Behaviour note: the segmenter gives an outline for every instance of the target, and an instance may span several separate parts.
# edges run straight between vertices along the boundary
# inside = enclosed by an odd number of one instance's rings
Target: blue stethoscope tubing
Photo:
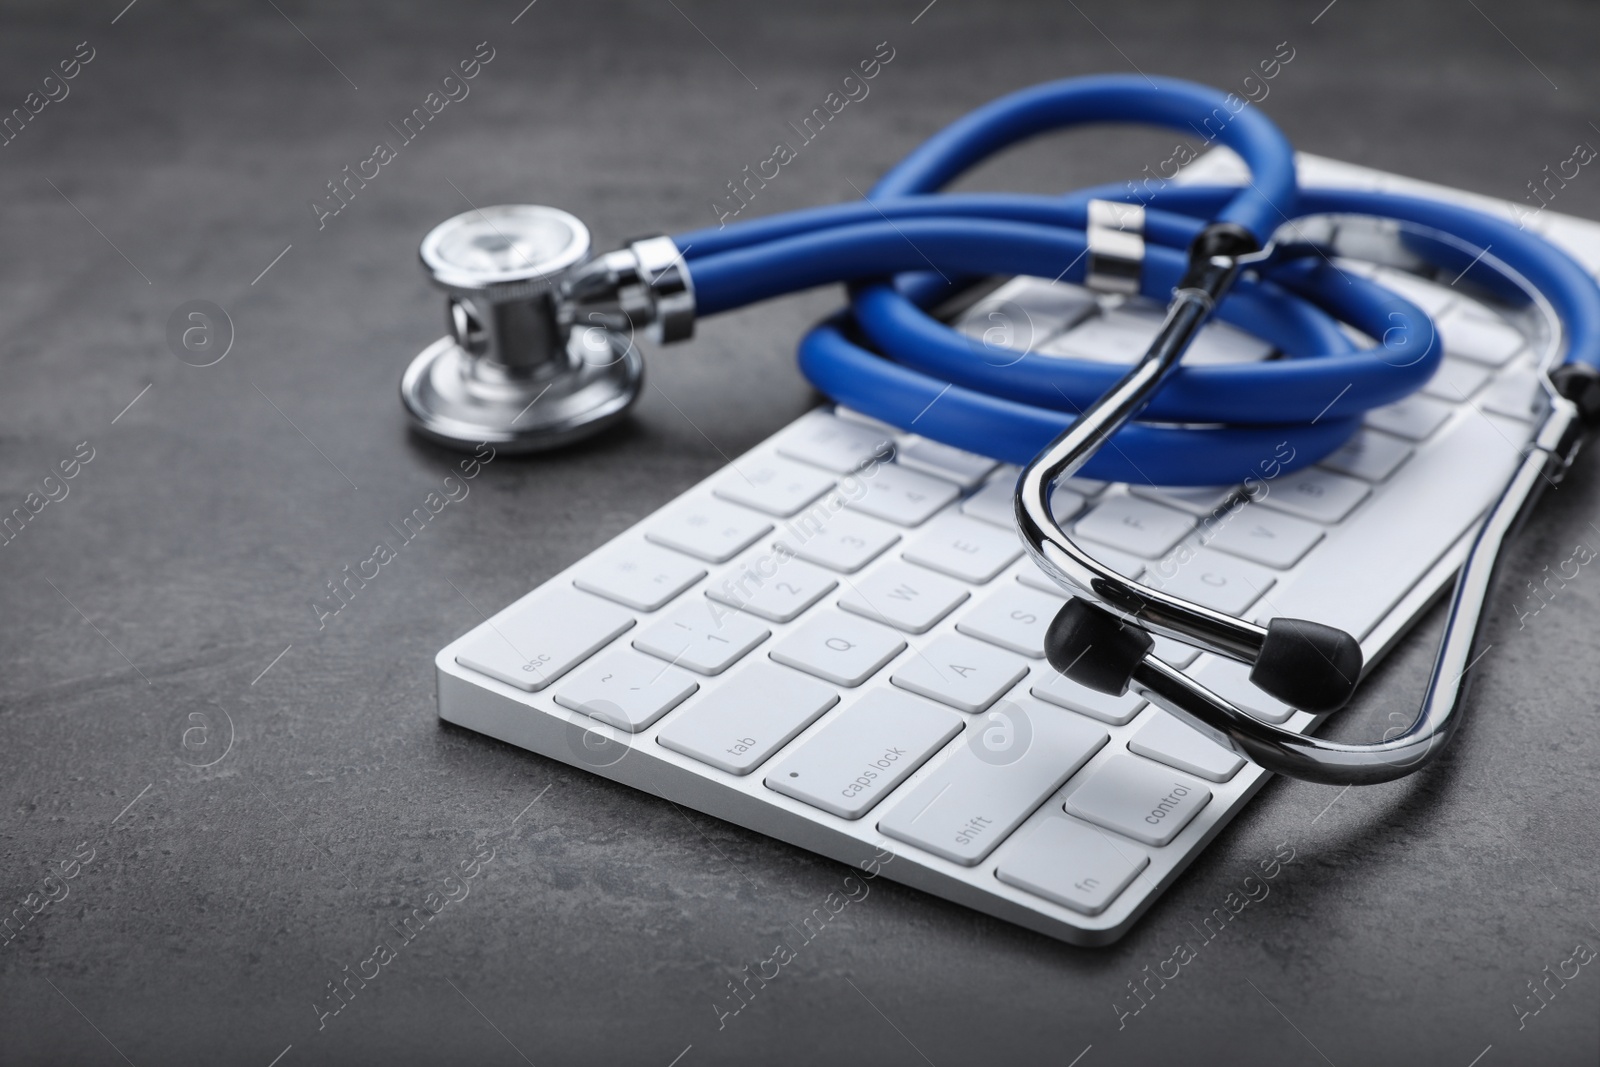
[[[944,443],[1017,464],[1027,463],[1123,375],[1121,366],[989,348],[937,321],[925,310],[963,281],[987,275],[1023,275],[1081,283],[1085,278],[1087,205],[1093,199],[1140,202],[1145,210],[1142,294],[1164,304],[1189,264],[1189,246],[1210,223],[1232,223],[1265,245],[1278,226],[1311,214],[1365,214],[1435,230],[1493,255],[1539,290],[1562,323],[1568,361],[1600,368],[1600,290],[1579,264],[1542,237],[1480,212],[1431,200],[1376,192],[1297,188],[1292,145],[1261,111],[1206,86],[1175,79],[1101,74],[1046,83],[1003,96],[945,127],[889,171],[861,201],[788,213],[674,237],[693,275],[697,313],[708,314],[835,281],[850,284],[850,308],[814,328],[800,343],[800,367],[814,385],[841,404]],[[1128,424],[1079,473],[1099,479],[1182,485],[1238,483],[1289,444],[1288,471],[1318,461],[1349,439],[1368,410],[1400,399],[1421,387],[1437,369],[1443,352],[1433,322],[1412,302],[1360,276],[1317,261],[1296,261],[1239,281],[1217,310],[1217,317],[1271,343],[1288,357],[1260,363],[1179,366],[1135,423]],[[1237,152],[1252,176],[1245,187],[1165,186],[1150,195],[1115,184],[1052,198],[1019,194],[945,194],[937,190],[994,152],[1049,130],[1105,121],[1154,125],[1206,136]],[[1377,341],[1369,348],[1352,341],[1340,322]]]

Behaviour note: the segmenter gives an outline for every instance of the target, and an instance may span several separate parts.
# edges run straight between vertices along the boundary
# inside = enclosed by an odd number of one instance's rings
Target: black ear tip
[[[1122,619],[1104,608],[1074,597],[1062,607],[1046,630],[1045,647],[1047,659],[1055,669],[1073,681],[1097,691],[1120,696],[1125,692],[1135,670],[1153,645],[1153,640],[1143,629]]]
[[[1296,708],[1315,713],[1330,712],[1344,706],[1352,696],[1360,679],[1364,661],[1359,642],[1346,631],[1305,620],[1276,617],[1269,623],[1267,636],[1250,676],[1251,682],[1263,691]]]

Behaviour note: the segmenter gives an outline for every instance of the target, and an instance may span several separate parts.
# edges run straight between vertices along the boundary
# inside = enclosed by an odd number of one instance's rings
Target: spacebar
[[[1363,640],[1477,519],[1492,505],[1521,459],[1520,449],[1528,440],[1528,428],[1517,423],[1474,414],[1447,428],[1442,437],[1423,448],[1345,524],[1330,528],[1325,541],[1312,552],[1303,572],[1272,590],[1257,608],[1260,622],[1275,616],[1307,619],[1338,627]]]

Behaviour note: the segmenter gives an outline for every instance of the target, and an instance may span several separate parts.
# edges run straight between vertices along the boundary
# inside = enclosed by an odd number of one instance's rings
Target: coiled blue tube
[[[1100,76],[1047,83],[999,98],[940,131],[887,173],[863,202],[816,208],[676,237],[691,267],[699,313],[709,314],[787,292],[833,282],[851,283],[851,310],[818,326],[800,345],[800,367],[816,386],[843,404],[948,444],[1024,464],[1122,376],[1121,367],[1027,352],[997,353],[939,323],[923,309],[950,291],[948,280],[1000,274],[1083,281],[1089,200],[1139,201],[1145,206],[1143,295],[1164,302],[1187,266],[1189,245],[1210,222],[1232,222],[1264,244],[1279,225],[1312,213],[1377,215],[1440,231],[1493,254],[1542,291],[1563,322],[1568,358],[1600,368],[1600,290],[1575,262],[1541,238],[1478,212],[1431,201],[1371,192],[1296,189],[1291,146],[1265,115],[1215,90],[1174,79]],[[1216,316],[1268,341],[1288,358],[1261,363],[1179,367],[1150,405],[1083,469],[1092,478],[1172,484],[1230,484],[1251,475],[1262,460],[1292,454],[1283,470],[1315,462],[1346,441],[1368,409],[1398,400],[1426,383],[1442,353],[1433,325],[1418,307],[1379,286],[1321,262],[1298,261],[1240,281]],[[1082,122],[1137,122],[1201,133],[1236,151],[1251,169],[1251,184],[1241,188],[1167,186],[1151,197],[1128,185],[1085,190],[1062,197],[938,193],[939,188],[995,151],[1040,133]],[[1360,348],[1339,328],[1342,322],[1379,341]]]

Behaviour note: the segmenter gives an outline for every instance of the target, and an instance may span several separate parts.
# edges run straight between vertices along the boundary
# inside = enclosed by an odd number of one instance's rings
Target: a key
[[[1093,545],[1087,549],[1094,558],[1115,572],[1128,578],[1137,580],[1147,567],[1146,561],[1115,550]],[[1030,560],[1024,560],[1016,569],[1018,581],[1030,588],[1064,598],[1071,594]]]
[[[1371,482],[1383,482],[1414,452],[1414,448],[1404,440],[1364,427],[1340,448],[1320,462],[1323,467]]]
[[[899,635],[879,625],[838,612],[827,610],[812,616],[776,643],[769,653],[773,660],[844,687],[858,687],[906,648],[906,643]]]
[[[1199,684],[1244,710],[1268,723],[1279,725],[1288,720],[1294,709],[1270,696],[1249,681],[1250,665],[1208,654],[1205,661],[1194,670],[1192,675]]]
[[[1297,563],[1324,535],[1323,528],[1308,521],[1250,503],[1238,508],[1212,527],[1207,545],[1273,568],[1286,569]]]
[[[1163,556],[1194,528],[1196,521],[1193,517],[1181,511],[1132,496],[1117,496],[1101,501],[1076,523],[1075,530],[1078,535],[1145,558],[1154,559]]]
[[[853,705],[839,711],[796,750],[778,761],[763,781],[767,787],[847,820],[860,818],[961,730],[964,724],[959,714],[892,689],[873,689]]]
[[[1155,327],[1113,313],[1086,320],[1068,331],[1039,345],[1036,350],[1042,355],[1054,355],[1102,363],[1131,364],[1142,358],[1155,334]]]
[[[1319,523],[1330,524],[1340,522],[1372,492],[1367,484],[1359,480],[1316,468],[1307,468],[1263,484],[1265,491],[1257,495],[1256,502],[1261,506],[1290,513]]]
[[[830,687],[769,662],[757,660],[729,674],[716,688],[678,714],[658,735],[658,744],[735,775],[747,775],[839,701],[838,695]]]
[[[955,482],[963,488],[971,488],[979,484],[997,465],[995,460],[920,437],[912,440],[899,449],[896,462]]]
[[[842,419],[825,412],[812,412],[781,436],[776,444],[779,454],[790,459],[812,464],[841,475],[853,472],[876,460],[887,460],[894,452],[894,442],[892,436],[874,428]]]
[[[968,726],[966,740],[887,811],[877,824],[880,832],[968,867],[984,860],[1015,828],[1107,742],[1107,731],[1073,714],[1032,701],[1004,701]]]
[[[1170,843],[1210,800],[1211,792],[1193,778],[1130,755],[1113,755],[1091,772],[1068,796],[1065,805],[1066,812],[1154,847]]]
[[[955,626],[958,631],[1036,660],[1044,658],[1044,636],[1052,620],[1060,610],[1062,603],[1058,597],[1012,583],[1004,583],[962,616]]]
[[[726,562],[774,528],[769,521],[743,508],[717,500],[703,498],[671,508],[666,515],[653,519],[645,535],[648,540],[712,563]]]
[[[772,516],[782,518],[792,516],[835,487],[834,479],[815,468],[781,458],[747,458],[730,467],[717,479],[713,491],[720,498],[750,507]]]
[[[1192,645],[1162,636],[1152,635],[1153,639],[1152,654],[1175,668],[1182,669],[1187,668],[1200,654],[1200,650]]]
[[[1463,306],[1436,320],[1446,353],[1492,367],[1503,366],[1526,345],[1526,341],[1522,334],[1497,316]]]
[[[894,685],[969,713],[984,711],[1028,673],[1027,663],[1011,653],[958,634],[946,634],[936,638],[904,660],[890,678]]]
[[[1014,506],[1016,478],[995,478],[961,504],[961,510],[964,514],[1007,530],[1015,537],[1016,525]],[[1074,489],[1057,486],[1051,494],[1052,513],[1057,521],[1064,524],[1072,520],[1085,506],[1088,497]]]
[[[970,596],[966,587],[948,578],[908,563],[891,562],[878,568],[865,578],[846,582],[838,605],[846,610],[911,633],[924,633]]]
[[[1361,640],[1423,576],[1497,496],[1521,458],[1518,446],[1528,435],[1526,426],[1488,414],[1454,421],[1432,444],[1413,455],[1404,478],[1376,488],[1359,521],[1333,528],[1316,551],[1315,564],[1280,582],[1257,611],[1312,620],[1344,629]]]
[[[788,523],[777,540],[801,558],[841,573],[853,573],[880,555],[900,539],[900,534],[894,527],[875,519],[842,508],[825,517],[816,516],[816,507]]]
[[[646,544],[631,543],[614,547],[582,564],[573,584],[579,588],[641,611],[654,611],[705,576],[705,569],[672,551]]]
[[[1037,337],[1066,328],[1099,310],[1094,295],[1084,288],[1070,283],[1060,283],[1020,276],[991,293],[980,306],[1012,305],[1023,309],[1033,326],[1032,334]]]
[[[1449,403],[1427,396],[1414,394],[1397,402],[1368,411],[1365,424],[1418,443],[1427,439],[1443,425],[1454,409]]]
[[[1218,745],[1165,711],[1156,707],[1129,741],[1129,750],[1174,768],[1193,774],[1212,782],[1223,783],[1232,779],[1244,765],[1245,761],[1233,752]]]
[[[825,570],[797,559],[788,558],[775,550],[749,562],[742,568],[707,586],[706,595],[717,602],[774,622],[789,622],[837,587],[837,580]]]
[[[1215,513],[1237,494],[1238,486],[1205,487],[1176,487],[1130,486],[1130,491],[1135,495],[1182,510],[1198,517],[1204,517]]]
[[[704,675],[720,674],[770,635],[770,631],[747,614],[698,598],[678,606],[638,635],[633,642],[634,648]]]
[[[1150,862],[1148,854],[1130,843],[1113,839],[1098,829],[1058,814],[1037,823],[1010,844],[999,857],[996,873],[999,880],[1086,915],[1099,915],[1114,901]]]
[[[628,732],[637,732],[648,727],[695,692],[699,685],[688,673],[627,649],[619,648],[598,656],[553,693],[556,703]]]
[[[1492,385],[1479,402],[1483,410],[1507,416],[1525,422],[1533,422],[1542,405],[1543,391],[1537,376],[1532,370],[1514,370],[1503,375]]]
[[[909,543],[902,554],[906,560],[974,584],[983,584],[995,577],[1023,553],[1016,535],[963,515],[945,514],[934,520]]]
[[[1184,559],[1172,559],[1151,569],[1148,579],[1149,584],[1171,594],[1231,615],[1240,615],[1259,599],[1275,582],[1276,576],[1265,568],[1201,547]],[[1169,567],[1172,572],[1169,576],[1162,575],[1163,567]]]
[[[1437,371],[1422,390],[1429,395],[1451,402],[1462,402],[1468,399],[1487,382],[1492,373],[1489,368],[1463,359],[1445,358]]]
[[[1130,722],[1147,703],[1131,691],[1121,696],[1114,696],[1084,687],[1068,679],[1051,668],[1045,667],[1036,673],[1030,691],[1033,696],[1063,708],[1082,713],[1112,725],[1123,725]]]
[[[1373,280],[1380,285],[1390,289],[1414,303],[1437,322],[1444,312],[1457,302],[1454,292],[1448,288],[1420,278],[1407,272],[1390,269],[1381,269],[1373,274]]]
[[[542,590],[521,600],[482,624],[457,651],[456,663],[527,692],[538,692],[635,624],[634,615],[603,600],[572,589],[557,587]]]
[[[958,496],[960,491],[954,483],[893,464],[881,464],[874,469],[870,477],[861,477],[864,489],[849,502],[851,506],[869,515],[906,527],[918,526]]]
[[[1183,355],[1183,364],[1197,366],[1236,363],[1259,362],[1271,357],[1274,350],[1271,344],[1221,321],[1213,320],[1205,325]]]

